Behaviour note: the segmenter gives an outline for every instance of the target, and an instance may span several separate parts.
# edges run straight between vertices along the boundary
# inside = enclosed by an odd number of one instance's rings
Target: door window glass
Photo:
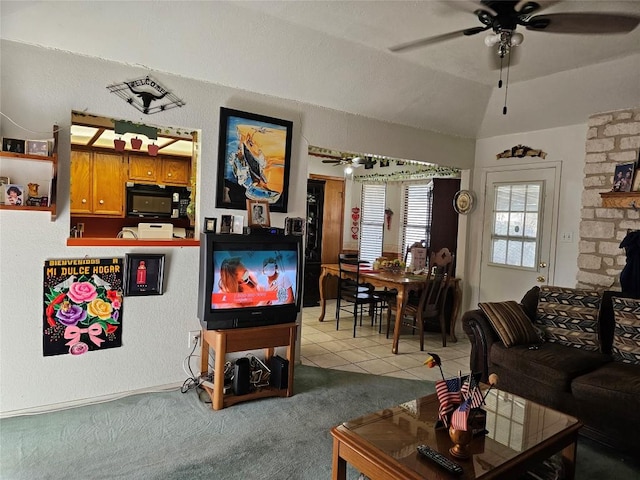
[[[496,184],[491,239],[491,263],[499,265],[528,268],[534,269],[537,262],[537,254],[540,237],[539,219],[540,215],[541,197],[543,189],[541,182],[521,184]]]

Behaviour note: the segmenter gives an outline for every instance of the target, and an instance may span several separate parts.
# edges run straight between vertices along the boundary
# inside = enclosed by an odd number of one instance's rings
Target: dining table
[[[392,353],[397,354],[402,320],[407,302],[412,291],[418,293],[424,288],[427,279],[426,274],[417,274],[403,271],[377,270],[361,267],[358,274],[359,280],[380,288],[395,289],[397,293],[396,303],[398,307],[395,319],[393,334]],[[460,278],[454,278],[447,288],[445,306],[445,310],[450,311],[450,320],[449,337],[452,342],[457,342],[455,331],[455,325],[459,312],[462,296]],[[319,280],[319,287],[321,312],[319,318],[320,323],[324,321],[326,308],[325,281],[330,276],[339,277],[340,269],[338,264],[322,264]],[[354,279],[357,273],[354,271],[353,275],[346,275]]]

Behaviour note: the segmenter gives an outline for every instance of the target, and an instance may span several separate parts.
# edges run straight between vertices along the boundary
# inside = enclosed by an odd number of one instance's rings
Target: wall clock
[[[460,190],[454,195],[453,202],[453,206],[455,211],[459,214],[466,214],[470,213],[474,206],[475,200],[474,195],[471,191],[467,190]]]

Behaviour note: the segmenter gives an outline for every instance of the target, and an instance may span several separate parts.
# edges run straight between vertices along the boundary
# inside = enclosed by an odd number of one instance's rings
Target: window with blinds
[[[403,254],[407,253],[407,248],[414,243],[425,240],[428,248],[430,244],[433,198],[433,181],[426,184],[420,184],[408,183],[403,186],[403,225],[402,236]],[[407,258],[407,264],[411,261],[410,254]]]
[[[360,230],[359,253],[360,259],[372,262],[377,258],[382,256],[384,230],[386,195],[386,185],[381,183],[369,184],[364,183],[362,187],[361,202],[361,215]]]

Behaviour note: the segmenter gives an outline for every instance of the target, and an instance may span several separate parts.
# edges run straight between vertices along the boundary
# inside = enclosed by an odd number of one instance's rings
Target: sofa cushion
[[[640,421],[640,409],[630,407],[637,404],[640,397],[640,366],[616,362],[612,362],[594,371],[578,377],[573,381],[571,386],[573,395],[578,401],[593,405],[601,405],[603,409],[614,409],[619,412],[621,417],[635,418]]]
[[[516,345],[539,343],[539,338],[530,320],[527,316],[521,305],[514,301],[506,301],[504,302],[482,302],[478,305],[488,318],[503,343],[507,348]]]
[[[571,391],[571,381],[575,378],[591,371],[611,361],[610,357],[597,352],[593,352],[580,349],[569,348],[559,343],[545,343],[531,347],[522,345],[509,348],[498,342],[493,344],[490,354],[491,362],[513,372],[513,376],[524,376],[532,378],[555,389],[567,392]]]
[[[539,297],[536,323],[544,332],[546,341],[589,351],[599,351],[598,326],[598,314],[601,298],[599,292],[552,286],[542,286]]]
[[[612,298],[615,321],[615,325],[612,351],[614,360],[626,363],[630,363],[640,365],[640,300],[615,297]]]

